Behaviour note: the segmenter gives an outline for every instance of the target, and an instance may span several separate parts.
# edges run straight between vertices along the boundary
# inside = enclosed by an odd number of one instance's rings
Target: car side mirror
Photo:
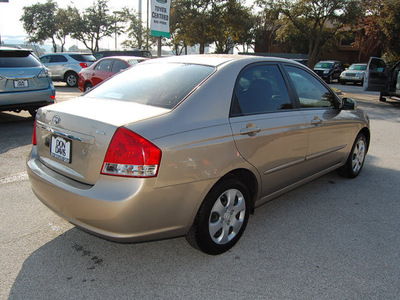
[[[355,100],[351,98],[343,98],[342,101],[342,109],[345,110],[353,110],[357,109],[357,104]]]

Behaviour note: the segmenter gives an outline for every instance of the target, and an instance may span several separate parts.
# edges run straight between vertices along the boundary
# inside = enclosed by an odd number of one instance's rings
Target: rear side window
[[[50,61],[48,62],[52,63],[65,62],[69,61],[68,60],[65,56],[61,55],[52,55],[50,57]]]
[[[204,80],[214,72],[215,68],[210,66],[177,63],[153,64],[148,64],[142,63],[135,66],[105,82],[90,92],[84,97],[92,97],[132,102],[170,109],[175,107],[180,102],[196,87]]]
[[[287,88],[281,73],[277,65],[256,65],[241,72],[236,82],[233,102],[231,116],[235,116],[259,114],[293,108],[288,92]]]
[[[41,63],[28,51],[0,51],[0,68],[10,68],[37,67],[41,66]]]
[[[74,60],[82,62],[93,62],[97,59],[92,55],[90,54],[71,54],[70,57],[72,57]]]

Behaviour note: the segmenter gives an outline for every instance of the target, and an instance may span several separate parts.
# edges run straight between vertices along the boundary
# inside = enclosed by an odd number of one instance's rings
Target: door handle
[[[316,126],[320,126],[322,124],[322,120],[320,119],[319,119],[316,115],[312,121],[311,119],[311,124]]]
[[[261,131],[261,129],[257,127],[253,124],[249,123],[250,124],[247,124],[246,128],[242,128],[240,131],[240,134],[243,135],[248,135],[253,136],[257,133]]]

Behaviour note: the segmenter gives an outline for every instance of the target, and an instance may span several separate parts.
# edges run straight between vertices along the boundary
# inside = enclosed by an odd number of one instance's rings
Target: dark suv
[[[12,111],[19,112],[22,110],[28,110],[31,115],[35,117],[37,108],[54,103],[55,99],[55,89],[49,76],[49,72],[30,50],[18,49],[6,47],[0,47],[0,111]]]
[[[150,51],[146,50],[136,50],[116,51],[118,50],[112,51],[113,50],[109,51],[104,51],[94,52],[93,55],[96,59],[97,60],[98,60],[104,57],[115,56],[136,56],[148,58],[152,58],[152,55]]]
[[[314,68],[314,72],[316,73],[328,83],[330,83],[337,78],[338,82],[339,80],[340,75],[344,69],[340,61],[321,61],[316,64]]]

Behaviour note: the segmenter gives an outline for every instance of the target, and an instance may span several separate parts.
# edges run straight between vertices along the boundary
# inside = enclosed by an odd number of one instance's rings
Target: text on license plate
[[[22,88],[30,86],[28,84],[28,80],[14,80],[14,87],[17,88]]]
[[[57,136],[52,136],[51,140],[50,155],[67,163],[71,163],[71,141]]]

